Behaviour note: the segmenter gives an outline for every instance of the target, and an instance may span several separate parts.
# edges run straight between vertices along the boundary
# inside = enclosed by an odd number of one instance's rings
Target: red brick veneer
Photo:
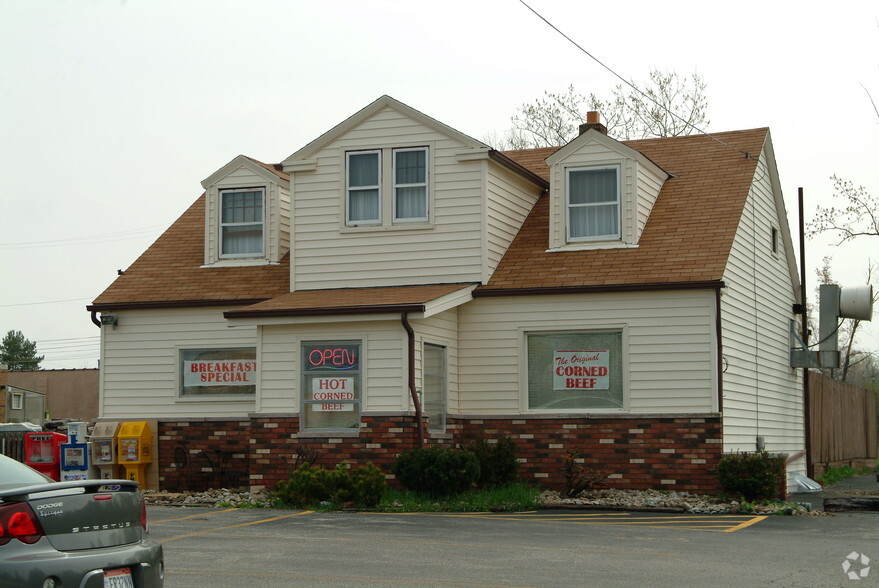
[[[447,434],[429,439],[428,443],[452,445],[482,437],[490,440],[510,436],[516,443],[521,464],[520,477],[528,483],[561,490],[564,486],[563,461],[569,451],[579,452],[586,466],[609,474],[605,486],[632,489],[656,488],[714,494],[719,488],[715,471],[722,452],[721,421],[720,417],[532,418],[448,418]],[[360,465],[372,462],[387,474],[398,453],[416,447],[417,432],[411,416],[362,416],[360,432],[320,436],[299,434],[299,417],[285,415],[233,420],[217,419],[195,419],[161,422],[159,449],[160,487],[165,490],[201,490],[213,487],[271,486],[288,477],[300,454],[317,454],[316,465],[330,469],[339,463]]]

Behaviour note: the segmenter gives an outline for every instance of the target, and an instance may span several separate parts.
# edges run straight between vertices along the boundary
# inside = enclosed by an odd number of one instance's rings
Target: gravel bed
[[[777,514],[824,516],[828,514],[821,510],[812,511],[810,505],[802,503],[771,503],[767,505],[756,505],[752,511],[744,511],[739,501],[721,501],[713,497],[673,491],[600,489],[585,491],[575,498],[562,498],[558,492],[546,490],[540,494],[541,505],[545,508],[607,510],[624,510],[666,512],[681,512],[711,514],[735,514],[743,512],[758,514]],[[238,490],[220,489],[201,492],[171,493],[146,490],[144,494],[147,504],[188,507],[234,507],[242,503],[269,507],[269,498],[265,492],[252,493]]]

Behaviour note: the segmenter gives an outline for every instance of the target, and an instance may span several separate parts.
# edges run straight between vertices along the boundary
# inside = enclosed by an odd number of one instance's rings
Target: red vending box
[[[33,432],[25,434],[25,464],[57,481],[60,481],[60,445],[67,442],[67,436],[56,432]]]

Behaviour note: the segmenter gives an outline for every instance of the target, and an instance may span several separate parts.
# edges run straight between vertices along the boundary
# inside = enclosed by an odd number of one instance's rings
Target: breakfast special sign
[[[605,350],[591,351],[581,351],[555,350],[553,357],[553,390],[559,391],[578,390],[608,390],[610,385],[609,378],[609,351]]]

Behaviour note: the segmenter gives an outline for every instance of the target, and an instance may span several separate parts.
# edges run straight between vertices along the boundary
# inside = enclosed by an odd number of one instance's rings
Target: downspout
[[[401,316],[401,322],[408,335],[408,385],[410,393],[415,409],[415,416],[417,424],[417,448],[423,448],[424,444],[424,427],[421,403],[416,390],[415,373],[415,334],[408,320],[408,313],[404,312]]]
[[[99,319],[97,319],[97,311],[93,310],[92,312],[91,310],[91,321],[99,328],[103,327]]]
[[[723,351],[722,330],[721,303],[721,288],[715,288],[716,319],[717,355],[717,384],[718,395],[717,400],[718,411],[723,419],[723,375],[725,371]]]

